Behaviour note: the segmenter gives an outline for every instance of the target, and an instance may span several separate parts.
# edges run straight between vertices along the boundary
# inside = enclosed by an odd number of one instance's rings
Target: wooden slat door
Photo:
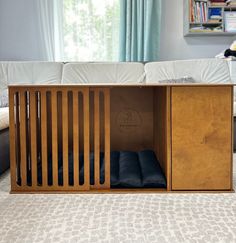
[[[172,190],[232,190],[232,98],[232,87],[228,86],[220,87],[173,87],[171,100],[172,118]]]
[[[71,86],[50,86],[16,87],[10,87],[9,97],[10,101],[10,132],[11,136],[10,140],[11,154],[11,177],[12,191],[16,192],[36,192],[88,191],[92,189],[110,189],[110,88],[94,88],[92,91],[89,87]],[[101,180],[101,167],[100,154],[104,152],[104,166],[102,170],[104,173],[104,181]],[[94,175],[90,175],[91,153],[94,152]],[[91,93],[94,93],[93,110],[90,103]],[[92,127],[90,117],[93,114],[94,119]],[[93,185],[91,185],[91,176],[95,176]],[[92,142],[90,136],[94,138]]]

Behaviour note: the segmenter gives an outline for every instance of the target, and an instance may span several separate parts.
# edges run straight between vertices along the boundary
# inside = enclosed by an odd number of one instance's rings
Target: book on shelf
[[[190,22],[194,23],[194,22],[198,23],[207,22],[208,18],[208,1],[202,0],[190,0]]]
[[[210,0],[211,5],[218,4],[226,4],[226,1],[224,0]]]
[[[219,7],[217,6],[221,7],[228,6],[224,3],[220,3],[216,2],[217,3],[211,3],[211,6],[216,6]]]
[[[221,23],[222,21],[222,8],[209,8],[208,10],[208,14],[209,22],[216,22]]]
[[[227,0],[229,1],[223,0],[211,0],[210,3],[211,6],[215,6],[224,7],[228,6],[229,7],[235,7],[236,5],[236,1],[234,0]]]
[[[205,27],[207,26],[195,26],[191,28],[190,27],[190,32],[205,32],[209,33],[210,31],[211,33],[218,32],[223,32],[222,26],[210,27],[212,26],[208,27],[210,26]]]

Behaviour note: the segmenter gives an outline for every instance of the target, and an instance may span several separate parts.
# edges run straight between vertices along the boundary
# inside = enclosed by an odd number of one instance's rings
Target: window
[[[119,0],[63,0],[63,50],[64,60],[67,61],[118,61],[119,37]]]

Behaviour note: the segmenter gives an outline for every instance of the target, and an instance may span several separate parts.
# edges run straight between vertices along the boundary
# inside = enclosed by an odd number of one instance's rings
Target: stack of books
[[[209,23],[212,22],[218,23],[222,21],[222,10],[219,6],[219,8],[209,8],[208,13],[209,17],[208,15],[209,19]]]
[[[226,1],[224,0],[211,0],[211,6],[226,6]]]
[[[191,9],[190,7],[191,13],[190,11],[191,22],[196,23],[200,23],[207,22],[208,20],[208,10],[207,12],[208,1],[206,0],[194,0],[192,1],[191,2]]]
[[[229,6],[233,7],[231,6],[235,7],[236,5],[236,0],[211,0],[211,6],[218,6],[220,7]]]

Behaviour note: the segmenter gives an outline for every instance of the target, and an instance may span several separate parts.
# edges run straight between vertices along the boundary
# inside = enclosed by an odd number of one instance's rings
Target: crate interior
[[[72,187],[85,185],[85,179],[89,180],[90,187],[95,189],[104,187],[119,188],[166,188],[167,166],[167,137],[166,132],[167,122],[166,118],[167,110],[167,87],[113,87],[105,89],[90,89],[87,99],[84,92],[69,90],[59,90],[53,94],[50,90],[45,93],[45,107],[43,111],[42,93],[38,91],[33,92],[21,92],[15,94],[16,143],[20,149],[25,140],[26,164],[21,163],[24,159],[19,149],[16,151],[17,173],[17,184],[22,186],[22,174],[28,186],[32,186],[33,170],[33,155],[37,163],[36,174],[37,186],[41,186],[44,182],[49,186],[65,186],[65,182]],[[23,125],[22,118],[25,124],[25,135],[22,139]],[[42,143],[43,134],[46,135],[46,144]],[[35,128],[36,133],[32,136],[32,123]],[[46,173],[43,167],[43,158],[46,162]],[[34,99],[35,110],[32,109],[32,99]],[[32,146],[37,146],[34,150],[36,154],[32,154]],[[46,126],[42,129],[46,117]],[[89,172],[85,167],[89,163]],[[35,145],[31,145],[35,137]],[[30,118],[34,115],[36,120]],[[25,165],[27,170],[23,172]]]
[[[110,102],[111,108],[111,151],[119,151],[122,158],[120,158],[120,173],[124,173],[129,179],[124,178],[124,181],[128,181],[128,183],[120,183],[126,187],[126,185],[149,188],[160,188],[167,187],[163,183],[160,173],[162,173],[165,178],[167,174],[167,140],[166,136],[167,120],[167,87],[115,87],[111,89],[111,98]],[[137,181],[132,184],[132,180]],[[158,186],[158,180],[160,183]]]

